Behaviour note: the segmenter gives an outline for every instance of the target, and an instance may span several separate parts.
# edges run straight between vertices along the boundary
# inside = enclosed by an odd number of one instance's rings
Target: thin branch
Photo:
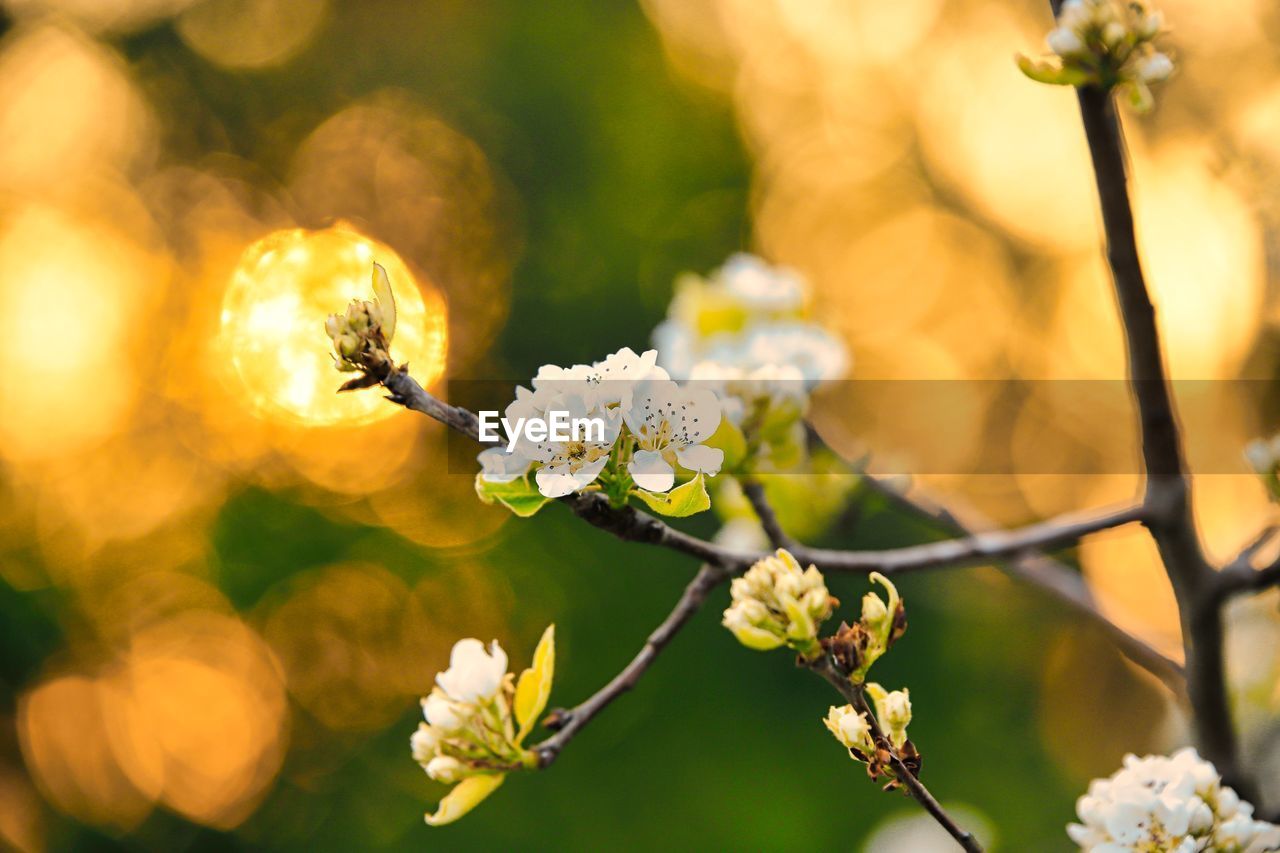
[[[1102,628],[1129,659],[1158,678],[1177,697],[1186,699],[1185,673],[1181,664],[1165,655],[1140,637],[1129,632],[1114,622],[1102,611],[1080,572],[1072,567],[1038,552],[1033,552],[1013,556],[996,564],[1005,574],[1040,589]],[[888,499],[900,510],[926,519],[950,535],[971,536],[976,530],[990,526],[986,520],[969,512],[963,520],[954,511],[920,498],[911,496],[874,475],[863,473],[861,479],[863,486]]]
[[[964,829],[946,812],[919,778],[915,776],[893,749],[889,749],[891,767],[895,776],[910,796],[918,802],[938,824],[942,826],[964,850],[980,853],[984,849],[973,835]],[[829,682],[858,711],[865,714],[874,742],[886,741],[877,719],[868,706],[862,686],[854,684],[835,668],[827,655],[823,655],[817,661],[803,664]]]
[[[543,768],[553,763],[566,744],[606,707],[622,694],[632,689],[665,647],[699,610],[711,592],[730,576],[729,571],[705,563],[686,589],[669,615],[649,636],[640,651],[624,669],[601,689],[574,708],[557,713],[557,730],[554,735],[533,747]]]
[[[1146,520],[1174,590],[1182,625],[1188,689],[1197,744],[1226,780],[1248,797],[1255,787],[1243,774],[1226,688],[1222,621],[1219,603],[1211,588],[1215,573],[1204,554],[1195,528],[1188,474],[1155,315],[1139,257],[1128,190],[1126,162],[1121,131],[1111,92],[1089,85],[1078,89],[1078,104],[1091,157],[1103,220],[1107,257],[1124,328],[1130,386],[1139,412],[1142,451],[1147,477],[1144,505],[1149,513]]]
[[[757,480],[742,477],[739,482],[744,493],[772,545],[777,548],[793,549],[798,545],[783,529],[775,511],[768,500],[763,485]]]
[[[841,551],[796,547],[797,558],[830,572],[880,572],[887,575],[987,561],[1032,550],[1069,546],[1090,533],[1142,520],[1139,508],[1131,507],[1096,516],[1066,517],[1035,524],[1019,530],[979,534],[949,541],[877,551]],[[763,552],[739,552],[678,531],[653,516],[630,507],[615,508],[599,493],[575,493],[561,499],[573,512],[591,524],[622,539],[665,547],[733,571],[741,571],[767,554]],[[478,420],[471,411],[444,403],[426,391],[406,371],[392,370],[383,380],[392,401],[426,415],[478,441]]]
[[[960,538],[882,551],[848,551],[802,548],[795,553],[799,559],[816,564],[825,571],[879,572],[889,575],[949,566],[980,563],[1073,545],[1089,534],[1145,520],[1144,509],[1136,505],[1098,514],[1061,516],[1047,521],[1008,531],[1000,530],[982,533],[971,533]]]

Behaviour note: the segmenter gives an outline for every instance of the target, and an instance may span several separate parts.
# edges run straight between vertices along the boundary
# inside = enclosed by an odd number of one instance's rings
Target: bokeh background
[[[446,473],[442,428],[364,394],[335,399],[319,321],[364,285],[370,253],[390,264],[405,315],[397,338],[420,378],[503,378],[645,345],[681,270],[705,271],[744,247],[797,267],[811,278],[820,315],[848,342],[859,379],[1114,379],[1124,376],[1118,326],[1100,257],[1090,175],[1071,94],[1030,84],[1015,71],[1013,52],[1037,50],[1050,19],[1043,2],[823,0],[5,0],[0,69],[0,845],[29,850],[572,848],[926,849],[910,825],[883,825],[915,808],[872,787],[818,723],[832,696],[773,656],[744,653],[718,625],[718,599],[690,626],[638,688],[596,721],[548,772],[515,779],[456,827],[427,829],[420,814],[443,793],[408,757],[418,700],[459,636],[498,637],[521,663],[548,621],[557,622],[560,658],[552,705],[573,703],[613,676],[670,606],[694,565],[590,531],[555,507],[524,523],[477,502],[469,477]],[[927,781],[942,800],[967,809],[1002,850],[1062,850],[1075,795],[1129,751],[1165,750],[1186,736],[1180,713],[1093,628],[988,568],[904,579],[912,627],[880,675],[911,688]],[[1180,70],[1151,116],[1127,122],[1141,235],[1176,377],[1262,380],[1186,424],[1238,445],[1274,424],[1280,169],[1280,18],[1263,0],[1163,2]],[[904,427],[890,409],[819,400],[814,421],[847,453],[945,446],[951,474],[918,477],[911,486],[1007,525],[1135,494],[1133,470],[1072,476],[972,474],[1050,451],[1062,470],[1133,442],[1129,414],[1081,417],[1077,399],[1041,382],[983,399],[948,423]],[[1081,550],[1080,566],[1113,618],[1177,655],[1173,600],[1141,533],[1110,532]],[[1274,597],[1234,610],[1230,665],[1251,754],[1276,767],[1277,623]],[[1270,516],[1263,489],[1241,470],[1198,477],[1200,522],[1213,554],[1229,556]],[[853,548],[905,545],[936,533],[864,497],[824,541]],[[856,601],[865,582],[839,577],[832,591]]]

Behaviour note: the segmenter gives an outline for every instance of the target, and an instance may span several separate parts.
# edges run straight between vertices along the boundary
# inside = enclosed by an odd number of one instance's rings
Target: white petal
[[[628,469],[633,479],[640,488],[653,492],[665,492],[671,489],[675,481],[674,469],[658,452],[641,450],[636,452],[628,465]]]
[[[567,464],[541,467],[535,473],[535,481],[541,494],[549,498],[559,498],[575,492],[581,487]]]
[[[687,469],[713,476],[719,472],[724,460],[724,454],[721,449],[699,444],[688,447],[677,449],[676,453],[679,463]]]
[[[524,475],[528,470],[531,464],[531,459],[516,453],[508,453],[504,448],[494,447],[482,451],[477,457],[482,469],[481,473],[484,480],[496,483],[505,483],[514,481]]]

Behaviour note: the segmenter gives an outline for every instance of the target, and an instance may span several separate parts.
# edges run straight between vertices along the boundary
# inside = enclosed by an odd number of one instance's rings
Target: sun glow
[[[376,260],[386,268],[396,298],[398,322],[391,355],[398,361],[412,364],[415,377],[427,385],[439,378],[445,367],[447,336],[445,306],[437,291],[420,289],[406,265],[390,248],[365,237],[344,224],[320,231],[297,229],[275,232],[246,248],[223,297],[220,341],[248,398],[259,416],[288,423],[318,426],[352,426],[388,417],[396,411],[375,390],[335,394],[344,378],[333,369],[330,343],[323,326],[327,314],[344,310],[350,299],[371,299],[371,264]]]

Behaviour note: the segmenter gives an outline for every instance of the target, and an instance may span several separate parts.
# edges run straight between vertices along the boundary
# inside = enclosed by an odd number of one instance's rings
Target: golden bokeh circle
[[[323,329],[328,314],[343,311],[351,299],[372,299],[372,263],[376,261],[386,269],[396,298],[398,321],[391,351],[395,360],[413,365],[415,378],[427,386],[442,375],[446,361],[447,329],[444,301],[434,289],[420,289],[407,266],[393,250],[343,224],[321,230],[292,229],[273,232],[245,249],[223,296],[220,343],[246,399],[256,414],[265,419],[294,425],[351,427],[391,416],[397,408],[386,403],[377,389],[335,394],[344,377],[334,369],[330,342]]]

